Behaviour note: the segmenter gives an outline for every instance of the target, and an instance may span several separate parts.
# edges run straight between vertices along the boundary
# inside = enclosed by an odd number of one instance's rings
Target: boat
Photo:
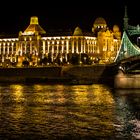
[[[114,86],[115,88],[128,89],[140,89],[140,63],[138,61],[131,63],[130,61],[128,66],[128,64],[126,65],[127,64],[119,65],[118,68],[118,73],[116,75],[114,79]]]

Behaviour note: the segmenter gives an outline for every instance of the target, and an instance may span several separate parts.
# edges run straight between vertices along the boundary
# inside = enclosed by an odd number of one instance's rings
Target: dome
[[[101,17],[100,17],[96,18],[96,20],[94,21],[94,25],[98,26],[96,25],[100,26],[103,26],[107,25],[105,19]]]
[[[83,35],[82,30],[78,27],[76,27],[74,31],[73,36],[82,36]]]
[[[113,28],[113,32],[119,32],[119,28],[118,25],[114,25]]]
[[[30,18],[30,24],[26,29],[24,32],[26,34],[33,34],[37,32],[37,33],[41,34],[45,34],[47,32],[39,25],[38,18],[39,17],[34,16]]]

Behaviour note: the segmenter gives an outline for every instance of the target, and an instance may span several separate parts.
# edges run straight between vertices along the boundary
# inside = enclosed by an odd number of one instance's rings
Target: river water
[[[101,84],[85,85],[56,85],[34,84],[30,85],[20,84],[8,84],[6,85],[0,85],[0,140],[18,139],[25,140],[33,140],[48,139],[52,140],[55,139],[86,140],[90,139],[94,140],[131,140],[140,139],[140,90],[115,90],[111,88]]]

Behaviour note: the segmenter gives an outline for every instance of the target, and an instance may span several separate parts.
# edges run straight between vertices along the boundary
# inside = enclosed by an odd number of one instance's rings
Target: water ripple
[[[140,97],[138,93],[133,95],[123,93],[120,91],[115,91],[104,85],[69,86],[59,85],[41,85],[37,84],[33,85],[19,85],[14,84],[12,85],[2,85],[0,88],[1,89],[0,96],[0,139],[4,140],[9,139],[52,139],[91,139],[105,139],[109,140],[118,139],[126,139],[139,138],[139,115],[139,110],[140,106],[139,103]]]

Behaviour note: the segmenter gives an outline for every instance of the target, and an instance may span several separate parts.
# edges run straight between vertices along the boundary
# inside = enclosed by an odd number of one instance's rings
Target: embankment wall
[[[0,82],[35,82],[33,81],[39,82],[43,81],[44,82],[50,81],[55,83],[58,82],[64,82],[72,80],[90,80],[94,82],[103,82],[112,79],[114,75],[114,67],[111,65],[93,65],[88,66],[82,65],[84,66],[50,66],[46,67],[26,68],[0,68]]]

